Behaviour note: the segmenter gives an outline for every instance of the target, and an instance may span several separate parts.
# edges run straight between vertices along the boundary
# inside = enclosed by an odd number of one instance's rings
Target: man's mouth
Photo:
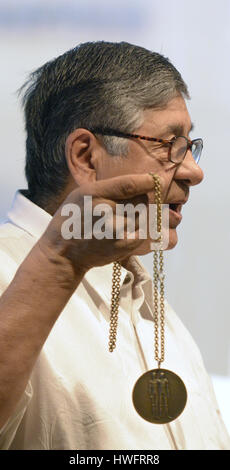
[[[182,202],[173,202],[169,203],[169,213],[170,219],[177,223],[177,224],[181,222],[182,218],[182,214],[181,213],[182,207],[184,203],[184,201]]]
[[[180,203],[170,203],[169,206],[169,208],[171,211],[176,213],[179,214],[181,213],[182,205],[184,204]]]

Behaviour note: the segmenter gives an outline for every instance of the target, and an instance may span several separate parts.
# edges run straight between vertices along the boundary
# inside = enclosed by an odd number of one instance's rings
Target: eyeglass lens
[[[177,137],[173,144],[171,148],[171,159],[174,163],[178,163],[182,162],[184,158],[188,148],[188,144],[186,138],[182,136],[181,137]],[[193,141],[191,149],[194,160],[198,163],[200,159],[201,154],[203,145],[202,146],[202,141],[201,139],[197,139]]]

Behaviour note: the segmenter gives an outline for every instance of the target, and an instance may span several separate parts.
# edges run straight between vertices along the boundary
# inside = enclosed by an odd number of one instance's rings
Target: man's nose
[[[193,158],[191,150],[189,150],[186,155],[183,161],[179,166],[175,174],[175,178],[178,179],[182,179],[187,181],[191,186],[199,184],[203,180],[204,176],[204,174],[202,170],[199,165],[195,162],[194,158]]]

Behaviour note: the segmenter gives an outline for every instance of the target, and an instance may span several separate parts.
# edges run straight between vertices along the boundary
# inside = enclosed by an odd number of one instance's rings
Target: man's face
[[[97,174],[97,179],[105,179],[120,175],[129,174],[135,174],[152,172],[158,174],[163,182],[162,189],[162,203],[169,204],[183,202],[187,201],[189,193],[189,187],[200,183],[203,178],[203,172],[193,159],[191,151],[187,151],[184,161],[181,164],[177,165],[168,160],[168,146],[162,146],[155,142],[144,141],[137,139],[128,139],[129,148],[127,156],[111,156],[106,154],[98,161]],[[191,120],[184,99],[180,96],[171,100],[164,109],[149,109],[144,112],[144,120],[143,124],[140,128],[136,129],[134,133],[145,136],[171,140],[175,136],[183,135],[188,138],[191,127]],[[178,206],[169,211],[169,244],[168,249],[173,248],[177,242],[177,236],[176,229],[181,220],[181,212],[182,206],[178,204]],[[149,252],[149,243],[143,243],[141,251],[136,254],[144,254]],[[148,193],[148,199],[150,203],[154,202],[153,193]]]

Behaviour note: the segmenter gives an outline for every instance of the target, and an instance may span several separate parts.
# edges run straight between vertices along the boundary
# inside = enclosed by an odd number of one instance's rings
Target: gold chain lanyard
[[[119,297],[120,299],[120,288],[121,268],[121,264],[118,262],[114,262],[113,267],[112,289],[111,304],[110,320],[109,343],[109,351],[112,353],[116,346],[116,341],[118,321]]]
[[[158,363],[158,368],[164,360],[164,325],[165,321],[164,300],[164,280],[165,278],[163,270],[164,266],[163,255],[163,250],[154,250],[153,255],[153,274],[154,296],[154,313],[155,347],[155,359]],[[158,240],[160,244],[160,249],[162,244],[162,238],[161,229],[162,225],[161,202],[161,191],[159,178],[155,175],[151,174],[153,178],[154,183],[155,197],[157,208],[157,230],[160,235]],[[159,320],[160,322],[161,350],[161,357],[159,357]],[[160,286],[160,319],[158,313],[159,309],[158,288],[158,282]]]
[[[153,178],[156,204],[157,204],[157,230],[160,235],[157,241],[160,249],[153,252],[153,279],[154,301],[154,336],[155,358],[158,364],[158,368],[146,372],[138,378],[134,386],[132,396],[133,404],[138,414],[144,419],[150,422],[158,424],[162,424],[170,422],[176,419],[183,412],[187,399],[187,393],[185,385],[179,376],[169,370],[161,368],[161,364],[164,360],[165,356],[165,315],[164,292],[164,281],[165,277],[163,269],[164,269],[162,244],[162,221],[161,198],[161,189],[159,177],[157,175],[150,173]],[[118,315],[120,292],[121,266],[120,262],[114,262],[113,269],[111,306],[109,342],[109,351],[112,352],[116,346],[116,341],[118,321]],[[159,358],[159,328],[160,330],[160,343],[161,355]],[[159,285],[160,295],[158,293],[158,287]]]

